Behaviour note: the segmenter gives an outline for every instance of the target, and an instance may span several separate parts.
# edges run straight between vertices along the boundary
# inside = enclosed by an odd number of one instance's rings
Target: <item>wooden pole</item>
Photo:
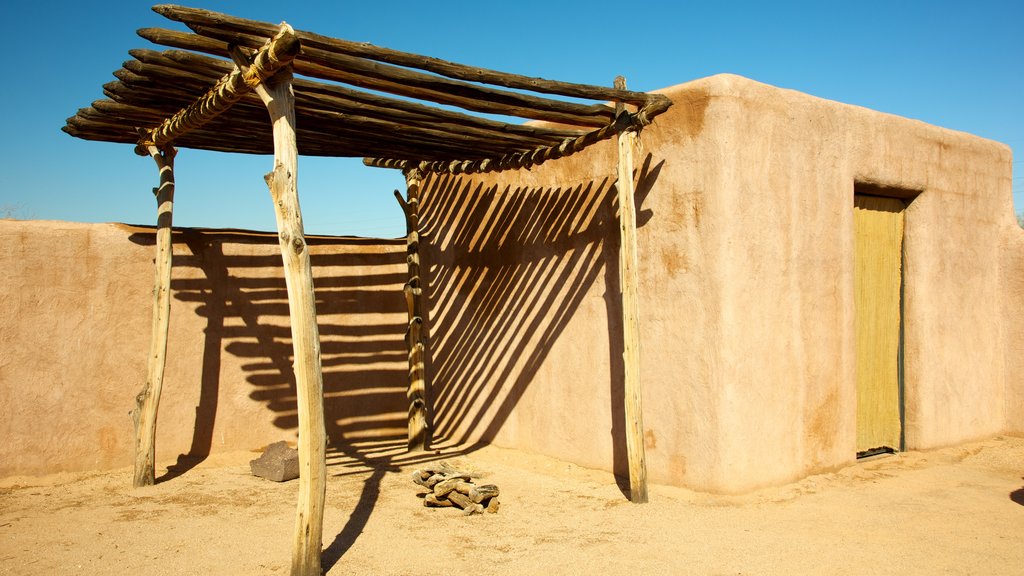
[[[367,43],[342,40],[298,30],[297,35],[306,47],[333,53],[385,62],[404,67],[420,69],[451,78],[477,83],[495,84],[511,88],[587,99],[620,101],[638,105],[642,105],[661,96],[603,87],[556,81],[501,72],[463,65],[434,58],[378,47]],[[152,9],[166,18],[184,23],[194,30],[206,27],[264,37],[274,32],[274,24],[240,18],[207,10],[173,5],[157,5]]]
[[[573,154],[597,142],[609,138],[626,130],[634,120],[633,116],[625,114],[619,116],[611,123],[600,129],[583,134],[575,138],[567,138],[557,144],[508,153],[500,157],[469,160],[436,161],[421,163],[421,169],[435,173],[448,172],[454,174],[496,171],[529,168],[549,160]],[[369,166],[387,168],[406,167],[411,163],[404,160],[365,158],[363,163]]]
[[[407,185],[407,199],[403,199],[400,192],[396,190],[395,194],[405,214],[407,226],[407,258],[409,279],[404,287],[408,311],[409,324],[406,337],[409,350],[408,354],[409,366],[409,383],[407,391],[408,407],[408,451],[429,449],[432,438],[432,432],[428,391],[429,387],[425,372],[425,340],[423,336],[422,299],[422,278],[420,268],[419,243],[419,191],[423,175],[422,171],[417,165],[405,169]]]
[[[291,569],[292,576],[321,576],[323,513],[326,485],[326,468],[325,461],[326,439],[323,405],[323,390],[320,348],[311,265],[304,232],[297,190],[297,163],[298,155],[295,131],[295,104],[290,67],[254,88],[267,107],[273,124],[275,160],[274,170],[265,176],[274,205],[287,289],[293,345],[298,414],[299,490]],[[282,28],[291,32],[290,26],[282,23]],[[247,63],[235,61],[242,68]]]
[[[644,503],[648,501],[642,406],[642,393],[640,377],[638,274],[638,258],[633,176],[633,151],[636,141],[636,132],[627,129],[618,135],[618,177],[616,187],[618,191],[620,240],[620,283],[622,296],[624,385],[627,454],[630,480],[630,500],[635,503]],[[620,76],[615,81],[616,88],[625,90],[625,79]]]
[[[597,130],[565,138],[558,143],[549,145],[541,145],[532,149],[510,152],[498,157],[474,159],[434,161],[420,163],[421,170],[436,173],[448,172],[454,174],[500,171],[511,169],[529,168],[547,161],[576,153],[600,141],[628,132],[639,130],[651,123],[654,117],[666,111],[672,104],[671,100],[664,98],[657,98],[634,113],[627,113],[622,104],[617,104],[617,115],[610,123]],[[364,158],[364,164],[375,167],[392,168],[404,168],[410,165],[410,161],[393,158]],[[476,151],[487,153],[478,147]]]
[[[153,300],[153,316],[147,378],[145,385],[136,398],[136,406],[132,413],[135,431],[134,487],[152,486],[155,482],[155,441],[157,416],[163,381],[169,325],[170,303],[170,286],[172,266],[172,223],[174,190],[175,186],[173,168],[176,149],[171,146],[158,147],[151,145],[146,149],[159,168],[159,187],[153,189],[157,205],[156,261]]]

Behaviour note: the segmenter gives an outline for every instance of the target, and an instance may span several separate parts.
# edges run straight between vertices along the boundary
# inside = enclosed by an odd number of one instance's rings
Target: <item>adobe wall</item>
[[[740,492],[841,466],[855,459],[855,369],[852,286],[853,189],[916,194],[906,212],[905,311],[906,444],[909,449],[941,446],[1021,429],[1020,324],[1003,323],[1020,298],[1021,258],[1011,243],[1011,153],[1006,146],[988,140],[723,74],[665,90],[676,105],[643,132],[637,163],[644,424],[650,477],[654,481],[718,492]],[[607,144],[521,172],[482,176],[432,178],[423,189],[424,233],[430,276],[432,365],[440,436],[454,440],[495,442],[625,474],[621,379],[614,146]]]
[[[1024,430],[1024,236],[1012,218],[1010,149],[998,143],[725,75],[666,89],[676,105],[642,133],[637,165],[644,426],[651,481],[716,492],[742,492],[848,464],[855,454],[855,363],[852,291],[853,189],[916,194],[905,212],[906,447],[927,448]],[[609,143],[526,171],[481,177],[433,177],[424,185],[422,226],[435,418],[439,444],[493,442],[625,474],[614,147]],[[145,377],[151,318],[153,229],[116,225],[0,221],[0,399],[0,476],[130,465],[132,433],[129,411]],[[254,448],[294,436],[296,423],[285,290],[276,238],[273,234],[177,230],[171,332],[157,443],[157,461],[194,461],[210,451]],[[328,432],[332,440],[405,437],[405,311],[400,289],[406,277],[404,241],[310,238],[324,363]]]
[[[120,225],[0,220],[0,316],[0,438],[0,476],[109,468],[131,464],[133,433],[129,412],[145,379],[152,310],[154,229]],[[158,423],[157,462],[194,462],[212,451],[255,449],[279,440],[295,440],[296,419],[287,300],[276,235],[176,229],[168,360]],[[406,332],[406,313],[400,286],[406,281],[405,242],[315,237],[309,239],[317,296],[329,437],[333,440],[378,437],[405,438]]]
[[[1024,231],[1014,223],[1003,227],[1008,228],[1002,250],[1002,278],[1003,294],[1002,311],[1004,336],[1007,346],[1005,375],[1007,379],[1006,408],[1006,432],[1015,435],[1024,436]]]

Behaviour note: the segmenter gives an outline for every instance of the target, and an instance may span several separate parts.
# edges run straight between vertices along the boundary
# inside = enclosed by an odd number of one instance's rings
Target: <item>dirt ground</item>
[[[324,567],[327,574],[710,574],[922,574],[1024,575],[1024,438],[1002,438],[941,450],[909,453],[861,462],[839,471],[739,497],[714,496],[671,487],[652,486],[650,504],[630,505],[611,475],[539,456],[489,446],[469,454],[443,454],[437,458],[482,473],[502,490],[500,513],[466,517],[453,509],[424,509],[409,475],[418,465],[393,444],[369,445],[330,456],[324,536]],[[215,455],[187,470],[175,468],[155,487],[133,491],[130,470],[0,479],[0,575],[98,574],[284,574],[288,572],[297,482],[278,484],[251,476],[247,463],[256,453]]]

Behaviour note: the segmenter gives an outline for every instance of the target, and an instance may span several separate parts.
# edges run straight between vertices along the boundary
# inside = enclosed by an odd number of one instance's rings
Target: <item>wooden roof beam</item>
[[[513,134],[541,140],[555,141],[568,137],[576,137],[583,133],[580,129],[567,129],[535,126],[524,124],[509,124],[460,112],[445,110],[422,104],[348,88],[337,84],[328,84],[311,80],[295,79],[294,84],[297,98],[308,94],[327,97],[337,104],[341,112],[357,107],[368,115],[387,114],[392,118],[414,119],[435,123],[460,125],[480,129],[489,129],[504,134]],[[197,74],[199,69],[218,75],[229,72],[232,67],[230,63],[213,57],[184,50],[157,51],[133,48],[129,53],[144,64],[154,64],[177,68],[190,74]]]
[[[342,55],[304,47],[302,56],[293,63],[293,70],[301,75],[344,83],[364,88],[457,107],[478,112],[514,116],[580,126],[601,127],[614,118],[614,109],[602,103],[586,105],[493,89]],[[226,54],[228,43],[249,48],[259,47],[265,41],[265,37],[200,27],[201,35],[145,27],[137,31],[138,35],[157,44],[221,56]]]
[[[603,126],[614,117],[614,109],[604,104],[583,104],[498,89],[446,78],[417,71],[309,47],[304,47],[301,57],[296,63],[295,69],[298,73],[443,104],[454,105],[469,110],[587,126]],[[221,40],[231,44],[255,48],[265,42],[265,37],[224,31],[217,28],[198,26],[193,29],[200,35]]]
[[[481,148],[490,144],[501,143],[527,149],[559,142],[565,138],[579,136],[582,132],[527,127],[526,131],[504,130],[502,123],[461,122],[458,113],[425,114],[366,103],[364,99],[352,99],[337,95],[356,91],[335,91],[335,87],[309,81],[297,81],[293,83],[300,116],[336,113],[332,121],[375,128],[371,121],[391,122],[397,125],[391,130],[419,129],[438,134],[445,133],[442,138],[461,140],[467,137],[479,138]],[[156,88],[173,82],[175,89],[166,93],[160,92],[159,96],[166,101],[180,93],[188,93],[187,85],[207,85],[215,79],[212,68],[201,73],[159,57],[159,53],[145,54],[135,51],[148,61],[133,60],[124,63],[124,68],[134,74],[151,79]],[[262,118],[266,114],[262,106],[254,105],[248,111]],[[142,81],[138,80],[128,95],[144,90]],[[435,110],[428,107],[421,107],[429,112]],[[255,99],[251,95],[244,100]],[[472,117],[464,116],[469,121]]]
[[[510,144],[497,144],[488,138],[473,138],[451,132],[432,130],[362,118],[349,118],[332,112],[306,109],[302,116],[310,121],[300,122],[299,140],[302,153],[312,155],[337,155],[340,149],[352,156],[380,156],[423,159],[452,158],[476,158],[496,156],[507,152]],[[214,150],[263,154],[271,152],[265,142],[270,136],[264,117],[249,101],[236,103],[230,114],[213,119],[208,123],[183,135],[178,141],[179,145]],[[144,104],[119,102],[114,100],[100,100],[68,119],[65,131],[77,137],[94,130],[100,136],[119,142],[135,142],[138,136],[131,127],[158,122],[167,116],[164,111]],[[518,149],[529,150],[533,146],[523,145]],[[238,113],[244,107],[246,113]]]
[[[613,123],[575,138],[567,138],[558,144],[538,147],[530,150],[509,152],[501,156],[481,159],[465,159],[424,162],[421,165],[422,169],[437,173],[481,173],[526,168],[578,152],[591,145],[627,131],[638,131],[649,124],[654,115],[670,106],[671,102],[666,105],[659,101],[655,101],[635,113],[621,112]],[[404,169],[416,163],[416,161],[393,158],[364,158],[364,164],[372,167]]]
[[[419,158],[435,157],[443,152],[460,156],[496,156],[512,148],[527,150],[559,139],[530,139],[513,135],[425,121],[416,122],[408,121],[397,122],[385,115],[375,117],[355,108],[348,111],[339,111],[333,107],[309,98],[296,91],[296,101],[301,102],[299,131],[301,148],[318,134],[326,141],[339,136],[351,136],[355,142],[357,136],[365,134],[365,142],[377,141],[394,145],[409,144],[420,151]],[[120,120],[131,126],[144,125],[160,122],[167,114],[168,102],[182,101],[188,90],[161,90],[158,83],[151,88],[135,85],[123,98],[116,85],[107,90],[114,99],[94,101],[91,108],[78,113],[80,117],[94,118],[93,110],[101,112],[111,120]],[[234,104],[229,121],[222,125],[219,118],[212,120],[218,124],[218,131],[226,138],[235,134],[233,127],[248,130],[260,128],[265,122],[265,110],[251,102],[251,95]],[[364,156],[367,152],[359,147],[348,150],[351,156]]]
[[[210,90],[193,103],[166,120],[155,128],[143,130],[136,151],[148,156],[148,145],[163,146],[172,142],[178,137],[202,125],[227,110],[244,95],[292,61],[300,50],[300,42],[289,25],[282,23],[278,32],[270,42],[260,47],[253,60],[253,63],[245,73],[237,69],[226,75]]]
[[[338,39],[300,30],[295,32],[305,48],[313,48],[333,53],[362,58],[423,70],[457,80],[484,83],[515,89],[579,98],[603,101],[608,100],[643,106],[660,96],[645,93],[599,86],[557,81],[502,72],[455,63],[435,58],[379,47],[369,44]],[[181,22],[192,28],[196,26],[208,26],[245,34],[268,36],[273,34],[274,26],[269,23],[246,19],[206,10],[167,4],[154,6],[154,11],[171,20]]]

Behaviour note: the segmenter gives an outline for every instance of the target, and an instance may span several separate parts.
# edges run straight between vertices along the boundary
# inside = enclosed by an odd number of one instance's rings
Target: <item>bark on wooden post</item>
[[[648,501],[642,406],[642,391],[640,377],[638,276],[638,258],[633,176],[633,151],[636,141],[636,132],[627,129],[618,135],[618,175],[616,187],[618,191],[620,240],[620,283],[622,296],[625,429],[630,481],[630,500],[635,503],[644,503]],[[615,79],[615,88],[625,89],[625,79],[620,76]],[[616,107],[619,113],[625,113],[624,106],[620,104]]]
[[[136,398],[136,406],[132,413],[135,431],[135,453],[133,487],[153,486],[155,480],[155,441],[157,416],[164,375],[170,311],[170,286],[172,266],[172,225],[174,186],[173,162],[176,152],[175,147],[167,145],[162,147],[150,145],[146,150],[155,161],[159,170],[159,187],[153,189],[157,203],[157,222],[155,272],[151,342],[146,383]]]
[[[295,128],[295,110],[291,68],[285,68],[255,88],[268,110],[273,124],[275,159],[274,170],[265,176],[273,200],[287,288],[293,345],[299,428],[298,445],[300,473],[296,525],[293,542],[291,572],[292,576],[321,576],[322,529],[326,482],[325,450],[326,440],[323,405],[323,390],[320,348],[311,265],[304,232],[297,190],[297,162],[298,156]]]
[[[409,350],[408,354],[409,366],[409,383],[407,391],[408,408],[408,447],[409,451],[429,449],[432,438],[432,431],[429,401],[429,387],[425,372],[425,340],[423,336],[422,299],[422,278],[420,268],[419,243],[419,190],[423,176],[422,171],[417,165],[405,169],[407,185],[407,199],[403,199],[401,193],[396,190],[395,195],[404,212],[407,225],[407,258],[409,279],[403,288],[407,304],[409,323],[406,337]]]

